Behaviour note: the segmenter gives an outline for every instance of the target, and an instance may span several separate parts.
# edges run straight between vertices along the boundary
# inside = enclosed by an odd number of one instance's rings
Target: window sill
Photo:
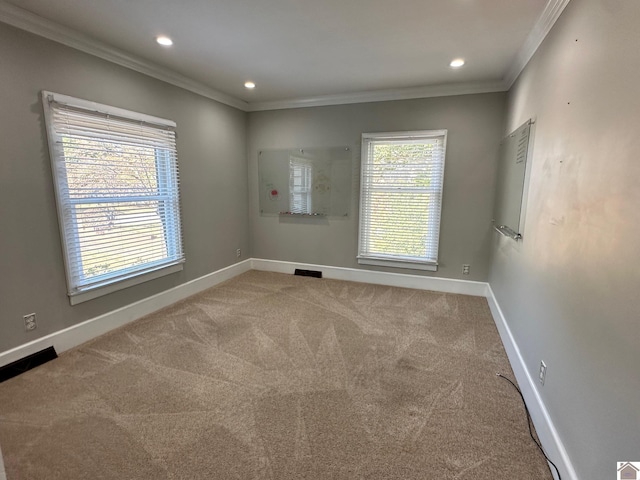
[[[417,262],[413,260],[386,259],[371,257],[358,257],[358,262],[359,264],[389,267],[430,271],[438,271],[438,264],[436,263]]]
[[[76,305],[99,297],[111,293],[142,283],[183,270],[183,263],[179,263],[128,278],[111,284],[100,286],[73,294],[69,295],[70,305]]]

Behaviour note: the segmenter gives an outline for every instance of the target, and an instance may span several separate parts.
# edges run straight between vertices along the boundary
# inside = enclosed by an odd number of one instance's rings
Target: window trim
[[[121,118],[131,121],[138,121],[162,127],[176,128],[177,124],[174,121],[124,109],[43,90],[41,93],[46,131],[53,178],[56,208],[63,255],[68,296],[71,306],[120,290],[148,281],[183,270],[184,260],[184,247],[182,246],[182,259],[157,266],[149,265],[143,269],[126,274],[116,279],[107,279],[82,287],[74,286],[74,270],[71,266],[73,256],[66,241],[64,205],[59,192],[60,186],[67,183],[64,169],[58,168],[57,159],[64,156],[60,153],[60,148],[56,141],[59,136],[55,130],[53,122],[53,113],[50,103],[55,102],[84,110]],[[167,245],[168,249],[176,245]],[[77,233],[77,229],[73,227],[73,231]]]
[[[444,174],[446,159],[447,137],[448,131],[444,129],[434,130],[406,131],[367,133],[362,133],[361,148],[360,197],[358,235],[358,251],[357,260],[358,264],[430,271],[437,271],[439,265],[438,260],[442,218],[442,201],[444,186]],[[370,254],[366,255],[362,253],[364,240],[362,233],[362,223],[365,216],[364,188],[366,171],[364,167],[368,164],[369,142],[381,140],[397,141],[400,143],[423,140],[435,137],[443,137],[442,149],[443,153],[438,202],[438,216],[440,220],[438,227],[436,261],[426,260],[420,261],[415,257],[404,257],[397,255]]]

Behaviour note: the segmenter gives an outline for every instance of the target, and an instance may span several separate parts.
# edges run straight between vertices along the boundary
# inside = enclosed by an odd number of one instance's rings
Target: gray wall
[[[250,113],[248,146],[251,241],[253,257],[260,258],[397,272],[487,281],[491,233],[491,215],[497,154],[504,118],[505,93],[495,93],[401,101],[395,101]],[[442,220],[440,242],[440,268],[436,273],[407,270],[358,266],[357,260],[360,144],[362,132],[448,129]],[[260,149],[344,146],[352,147],[354,154],[354,181],[350,217],[318,220],[292,219],[263,216],[259,214],[257,157]],[[471,275],[462,277],[461,270],[464,263],[471,264]]]
[[[495,236],[490,282],[523,354],[530,373],[535,379],[541,358],[548,366],[546,384],[539,389],[581,479],[616,478],[616,460],[640,460],[640,248],[640,158],[640,93],[640,29],[640,2],[612,0],[572,0],[509,94],[506,134],[530,117],[537,117],[533,141],[533,160],[523,243],[518,243]]]
[[[235,249],[242,248],[246,258],[249,252],[247,211],[246,114],[202,97],[0,23],[0,250],[0,352],[139,300],[236,262]],[[181,182],[183,229],[187,262],[183,271],[71,307],[66,294],[63,261],[55,206],[51,172],[39,93],[43,89],[175,120],[178,126],[177,144]],[[25,333],[22,315],[37,312],[38,329]]]

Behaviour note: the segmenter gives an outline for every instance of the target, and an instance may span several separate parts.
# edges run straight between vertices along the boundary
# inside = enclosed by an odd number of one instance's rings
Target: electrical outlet
[[[470,273],[470,265],[468,264],[463,264],[462,269],[463,276],[464,275],[469,275]]]
[[[546,375],[547,367],[543,360],[540,363],[539,376],[539,380],[541,385],[544,386]]]
[[[238,258],[242,257],[241,256],[241,249],[237,249],[236,252],[237,259]]]
[[[23,316],[26,331],[31,331],[36,329],[37,328],[36,317],[36,313],[32,313]]]

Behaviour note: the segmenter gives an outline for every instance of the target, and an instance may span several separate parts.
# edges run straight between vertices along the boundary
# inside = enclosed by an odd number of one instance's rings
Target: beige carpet
[[[0,441],[9,480],[146,479],[459,479],[464,480],[551,479],[548,466],[530,439],[520,398],[507,382],[494,376],[497,371],[513,376],[484,298],[474,297],[252,271],[66,353],[59,358],[0,385]]]

